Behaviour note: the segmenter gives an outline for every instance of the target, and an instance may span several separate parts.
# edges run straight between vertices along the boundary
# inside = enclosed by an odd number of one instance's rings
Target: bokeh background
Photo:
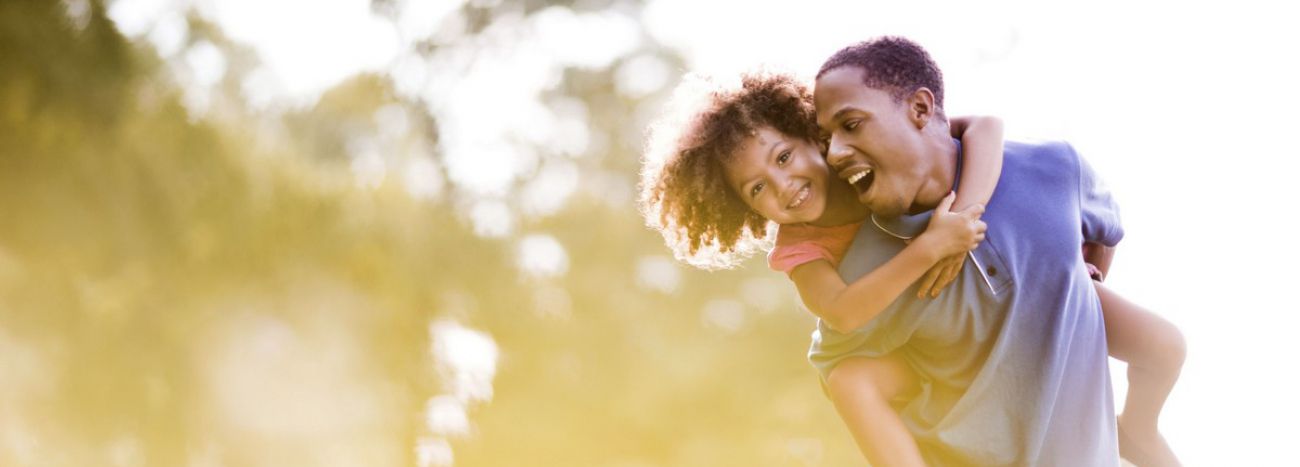
[[[949,115],[990,114],[1004,118],[1011,138],[1069,139],[1106,176],[1123,207],[1128,232],[1109,279],[1113,288],[1175,321],[1189,338],[1190,357],[1163,419],[1166,436],[1188,465],[1276,465],[1294,457],[1299,308],[1286,297],[1300,277],[1294,206],[1300,34],[1282,7],[1266,2],[1033,2],[969,3],[431,0],[0,0],[0,466],[863,466],[803,357],[812,323],[784,278],[755,258],[738,270],[706,273],[678,264],[634,209],[635,187],[645,129],[685,71],[730,75],[761,64],[807,76],[836,48],[878,34],[906,34],[928,47],[946,72]],[[1115,389],[1123,391],[1123,366],[1114,365]]]

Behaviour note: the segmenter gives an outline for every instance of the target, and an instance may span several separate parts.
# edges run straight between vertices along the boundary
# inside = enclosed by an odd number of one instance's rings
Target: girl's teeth
[[[787,208],[796,208],[802,204],[806,199],[808,195],[808,190],[805,188],[799,192],[795,199],[790,204]]]

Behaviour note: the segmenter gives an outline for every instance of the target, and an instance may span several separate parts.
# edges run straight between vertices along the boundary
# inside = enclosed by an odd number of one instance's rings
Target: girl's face
[[[802,138],[791,137],[769,127],[761,127],[741,145],[723,167],[728,185],[750,208],[764,217],[779,224],[807,223],[819,219],[826,210],[830,171],[817,145]]]

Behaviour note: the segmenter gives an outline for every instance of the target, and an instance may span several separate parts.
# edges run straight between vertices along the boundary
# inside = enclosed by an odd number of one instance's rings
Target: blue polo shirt
[[[878,356],[896,352],[915,370],[921,382],[919,393],[910,395],[900,412],[930,465],[1114,466],[1118,464],[1115,419],[1108,367],[1106,340],[1099,301],[1082,259],[1081,244],[1086,240],[1114,246],[1123,236],[1116,205],[1091,168],[1067,143],[1030,144],[1007,142],[1000,181],[982,217],[989,225],[985,241],[970,254],[958,278],[935,299],[916,299],[916,283],[869,324],[851,333],[838,333],[819,321],[808,358],[824,377],[843,357]],[[864,223],[840,267],[840,274],[849,282],[880,266],[906,246],[901,238],[917,235],[928,223],[929,213],[889,220],[873,219]]]

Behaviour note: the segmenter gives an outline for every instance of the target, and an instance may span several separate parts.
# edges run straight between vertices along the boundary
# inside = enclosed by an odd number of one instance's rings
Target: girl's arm
[[[804,304],[835,331],[847,332],[866,324],[881,312],[939,260],[953,254],[967,251],[983,240],[985,225],[977,219],[983,208],[976,207],[957,214],[948,211],[955,197],[951,194],[942,201],[932,217],[928,228],[897,255],[881,266],[847,285],[829,261],[822,259],[800,265],[791,270],[790,277],[795,283]]]
[[[953,117],[950,123],[952,135],[961,139],[963,148],[963,155],[961,173],[956,199],[953,205],[953,211],[961,211],[974,204],[986,205],[991,198],[999,180],[1003,161],[1003,123],[999,118],[987,116]]]
[[[791,270],[791,276],[806,306],[835,330],[844,332],[864,325],[877,315],[918,279],[923,279],[917,295],[936,295],[955,278],[964,262],[964,253],[978,245],[978,241],[964,249],[948,252],[937,250],[942,236],[923,234],[891,260],[850,284],[846,284],[829,261],[819,260],[801,265]],[[1000,175],[1003,156],[1002,121],[995,117],[956,117],[950,123],[953,136],[962,138],[964,154],[958,192],[955,200],[945,199],[949,206],[972,216],[971,220],[979,224],[979,242],[983,239],[983,223],[977,220],[995,190]],[[941,211],[937,209],[932,221],[940,219]]]
[[[985,116],[951,118],[950,127],[953,137],[961,138],[963,149],[962,167],[954,210],[959,211],[973,205],[986,205],[992,196],[1000,177],[1003,155],[1003,125],[999,118]],[[918,298],[927,295],[934,297],[955,279],[964,263],[964,255],[956,255],[941,260],[926,273],[918,290]]]

